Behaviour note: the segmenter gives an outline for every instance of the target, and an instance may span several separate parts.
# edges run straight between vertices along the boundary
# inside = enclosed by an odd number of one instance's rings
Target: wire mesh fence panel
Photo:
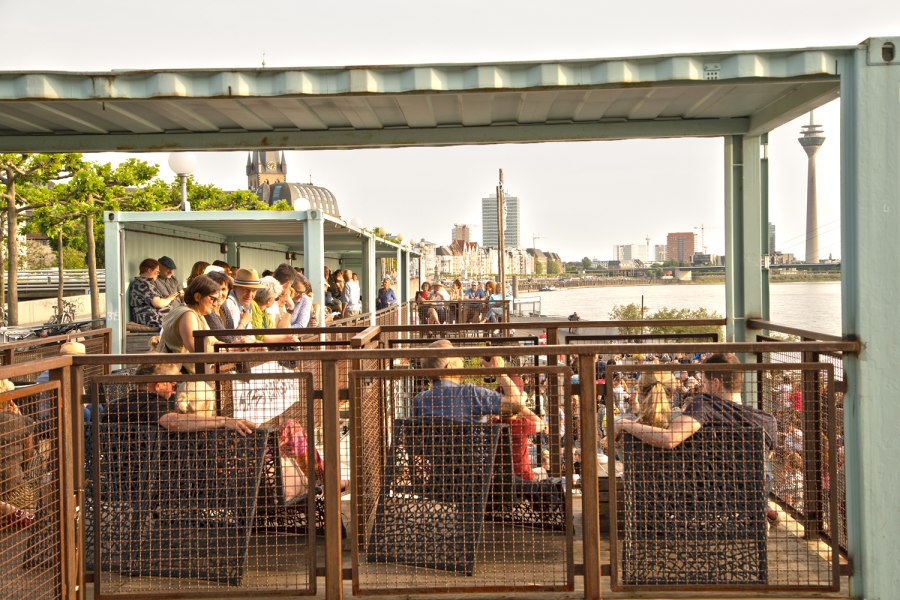
[[[71,441],[59,439],[66,429],[60,405],[61,395],[58,382],[48,382],[0,394],[0,573],[0,598],[7,600],[53,600],[63,597],[63,541],[61,529],[61,481],[60,446]]]
[[[785,451],[773,457],[773,466],[776,471],[793,471],[791,464],[796,462],[795,452],[801,452],[804,445],[804,431],[820,421],[823,431],[832,425],[835,429],[837,472],[833,483],[837,493],[837,541],[842,552],[847,553],[846,485],[844,451],[844,391],[843,356],[839,353],[766,352],[757,356],[759,361],[785,365],[784,371],[765,380],[761,388],[762,406],[778,418],[780,431],[785,432]],[[775,494],[786,511],[798,516],[805,515],[803,486],[802,481],[794,481],[775,489]],[[791,364],[800,362],[805,359],[819,361],[832,367],[835,381],[830,385],[822,380],[808,376],[806,380],[803,373],[789,368]],[[830,523],[830,504],[810,507],[825,514],[824,526],[827,536],[832,534]],[[824,409],[823,403],[830,392],[834,399],[834,411],[830,413]],[[764,336],[757,336],[757,341],[778,341]],[[832,487],[831,479],[825,481],[826,487]],[[829,415],[833,415],[832,424],[828,421]]]
[[[314,405],[311,375],[279,367],[260,372],[180,375],[178,365],[144,364],[132,375],[98,377],[92,404],[93,419],[85,434],[91,472],[88,482],[92,500],[87,506],[93,530],[92,564],[96,594],[106,597],[167,596],[178,593],[200,598],[235,594],[253,597],[268,592],[315,594],[315,528],[309,525],[321,495],[322,462],[313,441]]]
[[[435,591],[572,590],[574,580],[571,484],[572,438],[557,427],[547,431],[541,419],[528,410],[514,417],[503,408],[511,396],[518,403],[524,401],[520,377],[538,373],[562,400],[566,417],[572,414],[567,389],[570,371],[564,367],[462,369],[462,360],[452,369],[425,369],[418,373],[435,380],[422,390],[415,376],[402,370],[352,372],[353,529],[351,533],[354,593]],[[566,450],[565,479],[549,478],[531,439],[537,436],[557,436]]]
[[[834,429],[826,417],[834,414],[834,395],[820,390],[833,388],[833,367],[824,363],[766,364],[741,364],[734,356],[714,355],[711,363],[692,365],[700,389],[677,406],[672,405],[677,383],[673,373],[679,364],[614,365],[605,367],[606,415],[616,414],[615,373],[635,381],[630,413],[607,420],[609,437],[600,442],[609,471],[622,474],[610,479],[612,589],[616,590],[838,590],[840,558],[836,544],[825,535],[826,519],[836,521],[823,507],[837,507],[837,491],[828,485],[836,473]],[[822,396],[821,401],[798,408],[772,405],[767,382],[780,380],[787,373],[805,383],[804,397]],[[778,491],[801,497],[807,508],[802,514],[781,509]],[[798,413],[800,422],[795,430],[788,426],[797,418],[781,414],[787,410]],[[821,407],[824,418],[814,416]]]

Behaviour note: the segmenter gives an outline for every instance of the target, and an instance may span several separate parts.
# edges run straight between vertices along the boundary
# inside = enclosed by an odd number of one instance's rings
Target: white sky
[[[259,66],[264,58],[269,67],[591,58],[856,44],[871,36],[900,35],[900,8],[895,0],[788,0],[762,0],[748,4],[706,0],[625,2],[560,0],[553,3],[498,1],[419,2],[400,0],[327,2],[168,0],[140,3],[106,0],[21,2],[0,0],[4,25],[0,70],[100,71],[104,70]],[[664,243],[666,233],[706,226],[705,241],[712,253],[724,249],[722,140],[695,139],[379,150],[288,152],[288,179],[324,185],[336,193],[343,215],[411,237],[448,244],[452,223],[471,223],[480,242],[480,198],[493,192],[499,167],[504,169],[507,192],[522,199],[522,241],[540,234],[539,247],[559,252],[565,259],[610,258],[614,243]],[[804,255],[806,157],[797,140],[802,118],[770,134],[770,218],[777,228],[778,250]],[[839,257],[839,101],[816,112],[828,138],[818,155],[820,255]],[[246,187],[246,152],[200,154],[195,178],[230,190]],[[170,177],[165,154],[143,154],[141,158],[161,165],[163,176]],[[96,159],[119,161],[126,155],[104,154]]]

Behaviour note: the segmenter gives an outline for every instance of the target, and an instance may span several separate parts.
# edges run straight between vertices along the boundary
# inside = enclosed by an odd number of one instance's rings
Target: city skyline
[[[826,7],[812,18],[805,6],[763,0],[750,12],[708,0],[688,0],[677,5],[651,0],[640,7],[643,18],[635,19],[632,8],[574,1],[540,19],[503,0],[488,5],[462,0],[453,11],[440,11],[440,28],[434,25],[439,10],[401,0],[387,7],[360,2],[344,4],[273,2],[270,7],[285,20],[342,24],[340,28],[310,28],[297,44],[285,44],[264,36],[246,36],[245,4],[233,1],[181,3],[160,0],[153,12],[126,4],[92,0],[87,11],[57,0],[21,6],[7,16],[7,45],[28,51],[6,53],[0,57],[0,70],[84,71],[218,67],[303,66],[485,62],[635,56],[818,46],[853,46],[867,37],[900,32],[900,14],[888,0],[864,0],[839,19]],[[340,203],[342,216],[368,227],[382,226],[409,239],[443,240],[451,223],[480,223],[479,198],[497,185],[497,169],[504,169],[506,187],[522,198],[521,239],[530,246],[532,237],[570,261],[607,254],[615,244],[640,243],[649,232],[652,246],[663,241],[666,233],[705,227],[705,243],[710,253],[724,253],[723,139],[694,138],[399,149],[285,151],[291,180],[315,183],[332,191]],[[796,137],[808,117],[804,115],[769,133],[769,219],[779,230],[779,251],[804,255],[807,158]],[[829,140],[818,153],[818,236],[820,257],[840,256],[840,101],[834,101],[816,110],[816,121],[825,127]],[[246,150],[198,153],[196,181],[234,190],[246,188]],[[161,176],[171,179],[166,153],[88,155],[90,159],[118,163],[132,156],[160,165]],[[490,34],[498,21],[517,34],[500,39]],[[480,44],[460,44],[459,31]]]

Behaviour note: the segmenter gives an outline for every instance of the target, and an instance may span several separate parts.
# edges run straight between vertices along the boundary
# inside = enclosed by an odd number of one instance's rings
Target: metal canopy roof
[[[764,133],[839,95],[838,65],[853,47],[544,62],[234,70],[117,71],[101,73],[0,72],[0,151],[157,151],[191,149],[280,148],[349,148],[662,137],[710,136]]]
[[[158,232],[163,232],[168,229],[177,234],[189,233],[199,239],[216,242],[259,243],[283,245],[286,249],[303,254],[307,211],[216,211],[174,212],[128,212],[106,213],[105,221],[118,220],[125,228]],[[322,212],[324,222],[325,250],[328,255],[350,255],[362,253],[362,239],[375,238],[377,255],[394,256],[401,247],[393,242],[381,238]],[[418,253],[407,248],[413,255]]]

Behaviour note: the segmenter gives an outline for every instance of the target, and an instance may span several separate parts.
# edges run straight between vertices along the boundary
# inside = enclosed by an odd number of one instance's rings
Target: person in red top
[[[542,419],[526,407],[519,415],[503,419],[509,426],[512,449],[512,461],[515,474],[520,478],[527,481],[533,481],[535,477],[530,461],[528,450],[529,436],[547,429]]]
[[[530,461],[528,451],[529,437],[537,432],[546,432],[546,423],[536,414],[525,406],[518,414],[502,418],[501,422],[508,424],[510,433],[512,449],[512,461],[515,474],[520,478],[527,481],[533,481],[535,477]],[[520,393],[524,393],[524,383],[521,377],[517,375],[511,375],[510,380],[518,388]]]

